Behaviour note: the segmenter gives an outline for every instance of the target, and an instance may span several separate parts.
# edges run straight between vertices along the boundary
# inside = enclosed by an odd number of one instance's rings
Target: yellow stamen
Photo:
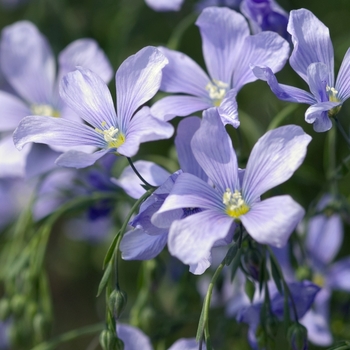
[[[238,218],[242,215],[246,214],[250,209],[242,197],[241,193],[237,190],[233,193],[231,191],[228,187],[223,195],[223,202],[226,206],[226,213],[230,216],[234,218]]]
[[[107,143],[108,144],[108,148],[117,148],[121,146],[121,145],[125,143],[125,135],[119,131],[119,129],[112,126],[107,129],[102,130],[97,128],[94,130],[103,135],[104,139]],[[103,128],[104,127],[108,124],[104,120],[101,124]]]
[[[221,81],[213,79],[211,83],[210,81],[206,86],[206,88],[207,92],[208,90],[209,96],[213,101],[214,106],[219,107],[223,99],[224,98],[229,87],[229,85]]]
[[[338,97],[338,91],[333,87],[331,87],[327,85],[326,87],[326,91],[328,95],[329,99],[329,101],[334,102],[341,102],[339,98]],[[341,109],[341,105],[337,106],[328,111],[328,116],[331,117],[332,117],[339,113],[340,109]]]

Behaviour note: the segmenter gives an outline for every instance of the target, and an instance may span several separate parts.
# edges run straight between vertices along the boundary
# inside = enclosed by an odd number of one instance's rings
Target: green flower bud
[[[293,323],[289,328],[287,333],[287,337],[290,344],[292,350],[307,350],[308,346],[308,344],[307,339],[308,341],[307,333],[307,329],[302,325],[298,323]]]
[[[116,290],[113,290],[109,297],[108,303],[110,311],[116,320],[118,320],[126,305],[127,301],[127,295],[124,291],[115,289]]]
[[[117,337],[115,333],[107,329],[106,329],[101,332],[100,337],[100,344],[103,349],[104,350],[124,350],[124,344],[122,340],[118,338]]]

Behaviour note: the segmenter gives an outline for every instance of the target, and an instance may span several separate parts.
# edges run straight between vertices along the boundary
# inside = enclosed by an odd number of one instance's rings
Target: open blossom
[[[0,45],[0,68],[11,89],[7,91],[0,91],[0,177],[11,176],[31,176],[30,162],[34,164],[34,159],[29,162],[28,157],[35,158],[35,168],[47,171],[47,167],[51,168],[58,153],[54,152],[45,146],[45,150],[29,145],[20,153],[14,146],[12,136],[13,132],[23,118],[34,114],[40,117],[42,121],[49,116],[57,118],[71,118],[81,120],[75,114],[61,99],[58,92],[58,84],[62,76],[68,72],[74,70],[77,64],[91,69],[108,84],[113,74],[111,66],[107,58],[96,42],[91,39],[80,39],[73,42],[60,53],[58,59],[58,71],[56,75],[56,62],[50,47],[46,39],[33,24],[27,21],[20,21],[3,28]],[[55,150],[61,150],[61,145],[56,145]],[[35,156],[39,151],[40,157]]]
[[[109,152],[116,152],[127,157],[132,157],[137,153],[140,143],[170,137],[173,132],[173,128],[170,124],[152,117],[148,107],[139,108],[156,94],[159,87],[162,74],[162,69],[167,63],[165,56],[157,49],[149,46],[144,48],[124,61],[116,73],[116,89],[117,93],[116,112],[114,107],[112,98],[107,86],[101,78],[90,70],[80,67],[64,76],[60,84],[60,95],[64,102],[78,115],[89,124],[88,125],[72,120],[50,117],[29,116],[23,119],[14,133],[14,141],[18,149],[22,149],[25,144],[29,142],[45,143],[49,145],[74,146],[93,146],[100,149],[92,154],[74,150],[62,154],[56,161],[57,165],[80,168],[88,166]]]
[[[305,114],[305,121],[312,124],[315,132],[323,132],[328,130],[333,126],[330,117],[335,116],[339,111],[343,102],[350,97],[350,69],[350,49],[347,50],[338,74],[337,80],[334,79],[334,52],[328,29],[320,20],[309,11],[305,9],[301,9],[291,11],[287,30],[291,35],[294,48],[290,58],[290,64],[295,71],[309,86],[311,93],[298,88],[278,83],[276,78],[273,72],[273,68],[268,65],[257,65],[253,69],[255,75],[261,79],[267,81],[271,89],[278,98],[284,101],[304,103],[311,105],[307,110]]]
[[[275,73],[284,66],[289,54],[289,44],[277,34],[272,32],[262,32],[255,35],[250,35],[248,23],[242,15],[227,8],[208,7],[201,13],[196,22],[199,28],[202,39],[203,54],[208,74],[194,61],[185,54],[165,48],[160,48],[169,60],[169,64],[164,68],[162,82],[160,90],[171,93],[181,93],[185,95],[168,96],[155,103],[152,107],[152,113],[163,120],[169,120],[176,116],[187,116],[197,111],[201,111],[215,106],[224,124],[232,124],[235,128],[239,126],[236,96],[238,92],[244,85],[257,79],[251,70],[250,65],[263,65],[270,66]]]
[[[258,242],[262,244],[268,244],[279,247],[286,243],[291,233],[303,216],[305,210],[288,195],[277,196],[261,201],[260,196],[267,191],[289,179],[302,162],[306,154],[306,148],[311,139],[299,126],[291,125],[282,127],[268,132],[257,142],[252,151],[244,174],[238,170],[237,158],[230,139],[221,121],[216,109],[212,108],[204,112],[201,126],[194,136],[191,143],[193,153],[199,164],[212,182],[212,186],[194,175],[184,173],[179,176],[171,192],[158,212],[153,215],[152,222],[159,227],[165,225],[164,217],[168,211],[180,208],[194,208],[207,209],[180,220],[175,220],[170,227],[168,245],[170,253],[185,263],[190,264],[196,263],[208,255],[213,246],[219,241],[232,241],[233,230],[237,221],[241,222],[249,234]]]

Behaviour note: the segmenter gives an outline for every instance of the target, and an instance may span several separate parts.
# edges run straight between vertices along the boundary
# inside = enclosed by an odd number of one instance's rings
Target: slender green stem
[[[154,186],[150,184],[150,183],[146,181],[138,171],[134,165],[131,159],[132,158],[126,157],[131,167],[140,180],[147,186],[150,188],[156,189],[157,187],[158,186]]]
[[[75,339],[81,336],[90,334],[98,332],[103,330],[104,326],[103,322],[98,324],[92,325],[73,330],[63,334],[49,341],[44,342],[31,349],[34,350],[52,350],[56,348],[59,344],[67,342]]]
[[[276,115],[270,123],[267,129],[267,130],[271,130],[276,128],[281,125],[284,120],[292,113],[298,108],[298,104],[289,104]]]
[[[333,117],[334,120],[338,129],[342,135],[348,146],[350,149],[350,140],[348,136],[342,126],[337,118],[338,117]]]

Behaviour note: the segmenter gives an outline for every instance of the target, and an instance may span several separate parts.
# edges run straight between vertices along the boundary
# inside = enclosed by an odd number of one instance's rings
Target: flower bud
[[[116,290],[113,290],[109,297],[108,303],[110,311],[116,320],[118,320],[126,305],[127,301],[127,294],[123,291],[118,289],[114,289]]]
[[[122,340],[118,338],[117,337],[115,333],[107,329],[106,329],[101,332],[100,337],[100,344],[103,350],[124,350],[124,344]]]
[[[289,328],[287,333],[287,337],[290,344],[292,350],[307,350],[308,348],[308,344],[307,339],[308,341],[307,333],[307,329],[302,325],[298,323],[293,323]]]

